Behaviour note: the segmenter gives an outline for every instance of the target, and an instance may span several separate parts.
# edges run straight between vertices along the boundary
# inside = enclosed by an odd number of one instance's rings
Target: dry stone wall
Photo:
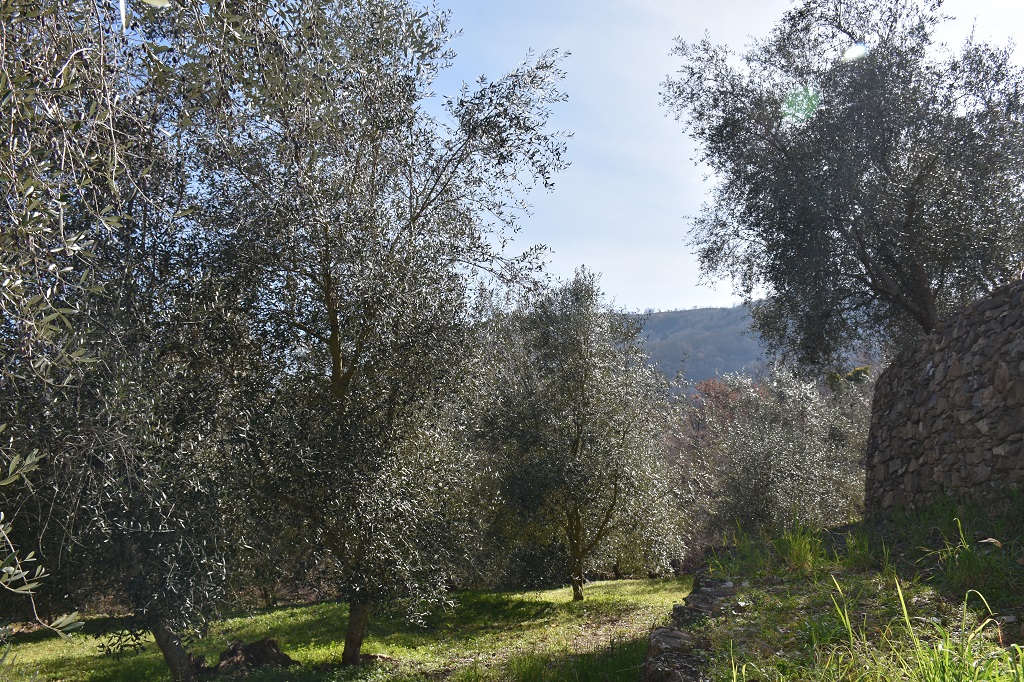
[[[869,514],[877,514],[895,506],[916,508],[942,495],[962,496],[985,502],[1001,502],[1009,491],[1024,489],[1024,282],[1018,280],[995,291],[934,332],[920,348],[897,357],[876,383],[866,465],[866,506]]]

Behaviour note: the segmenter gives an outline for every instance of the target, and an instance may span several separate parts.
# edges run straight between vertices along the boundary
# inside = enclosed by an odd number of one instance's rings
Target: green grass
[[[637,679],[650,627],[666,622],[672,606],[688,593],[691,582],[687,579],[600,581],[587,586],[585,602],[572,602],[569,588],[531,592],[463,592],[453,595],[454,606],[431,615],[423,627],[408,625],[398,614],[375,614],[362,652],[383,657],[378,663],[349,670],[340,666],[347,610],[342,604],[326,603],[272,609],[215,623],[208,634],[191,648],[215,661],[218,653],[232,640],[254,641],[268,636],[277,639],[286,653],[301,663],[301,668],[257,672],[244,679],[265,682],[423,680],[450,679],[454,682],[516,681],[617,682]],[[15,638],[16,671],[39,673],[42,680],[69,682],[120,682],[169,679],[158,651],[150,639],[143,650],[115,657],[101,654],[94,635],[104,625],[100,619],[86,621],[85,631],[68,642],[39,632]]]
[[[711,680],[820,680],[941,682],[988,681],[1024,682],[1024,624],[1024,506],[1018,498],[998,516],[987,515],[982,509],[945,502],[920,512],[900,514],[879,525],[859,524],[827,532],[795,527],[772,534],[750,535],[734,534],[727,548],[717,551],[710,565],[713,577],[729,579],[741,586],[725,615],[701,625],[702,635],[712,643]],[[1016,620],[1000,621],[1002,615],[1016,616]]]

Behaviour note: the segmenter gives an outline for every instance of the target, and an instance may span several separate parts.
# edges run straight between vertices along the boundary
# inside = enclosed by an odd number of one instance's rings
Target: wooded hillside
[[[698,381],[725,373],[738,372],[755,373],[764,368],[765,362],[759,340],[749,329],[750,317],[746,307],[738,306],[729,308],[704,308],[650,313],[643,327],[648,337],[646,347],[652,360],[665,374],[672,376],[682,366],[685,380]]]

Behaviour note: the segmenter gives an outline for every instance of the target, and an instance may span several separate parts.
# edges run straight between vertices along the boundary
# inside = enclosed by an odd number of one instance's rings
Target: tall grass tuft
[[[803,525],[796,524],[783,532],[772,543],[784,566],[788,571],[810,577],[816,578],[819,569],[827,560],[822,541],[818,533]]]
[[[721,550],[713,549],[710,565],[712,575],[724,577],[763,575],[773,570],[775,558],[767,549],[764,532],[753,535],[737,524],[736,530],[725,538],[726,549]]]
[[[983,596],[972,589],[964,598],[959,622],[955,628],[947,628],[936,620],[910,617],[903,589],[898,580],[895,584],[901,618],[881,631],[880,640],[871,643],[863,630],[855,625],[839,583],[834,579],[838,596],[833,598],[836,613],[845,633],[845,641],[819,653],[818,679],[839,680],[906,680],[913,682],[1014,682],[1024,679],[1024,653],[1015,645],[1007,650],[997,649],[986,640],[985,633],[996,623],[986,616],[973,626],[968,601],[972,594],[988,608]]]
[[[1000,552],[1002,545],[998,540],[991,538],[984,542],[973,542],[969,540],[959,517],[955,518],[956,532],[951,539],[945,535],[943,539],[943,547],[928,553],[925,558],[934,557],[939,570],[937,577],[948,588],[958,592],[991,588],[998,589],[1007,583],[1007,562]]]
[[[876,565],[876,559],[872,552],[867,534],[861,528],[855,532],[851,531],[845,534],[844,539],[845,546],[842,551],[836,551],[836,561],[847,568],[859,571],[867,571]]]

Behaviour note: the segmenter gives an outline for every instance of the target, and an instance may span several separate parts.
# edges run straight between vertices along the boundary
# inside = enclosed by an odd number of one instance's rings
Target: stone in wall
[[[1024,486],[1024,281],[1017,281],[996,290],[936,330],[921,347],[897,357],[876,383],[866,465],[866,507],[870,515],[895,507],[917,508],[940,496],[951,495],[995,503]]]

